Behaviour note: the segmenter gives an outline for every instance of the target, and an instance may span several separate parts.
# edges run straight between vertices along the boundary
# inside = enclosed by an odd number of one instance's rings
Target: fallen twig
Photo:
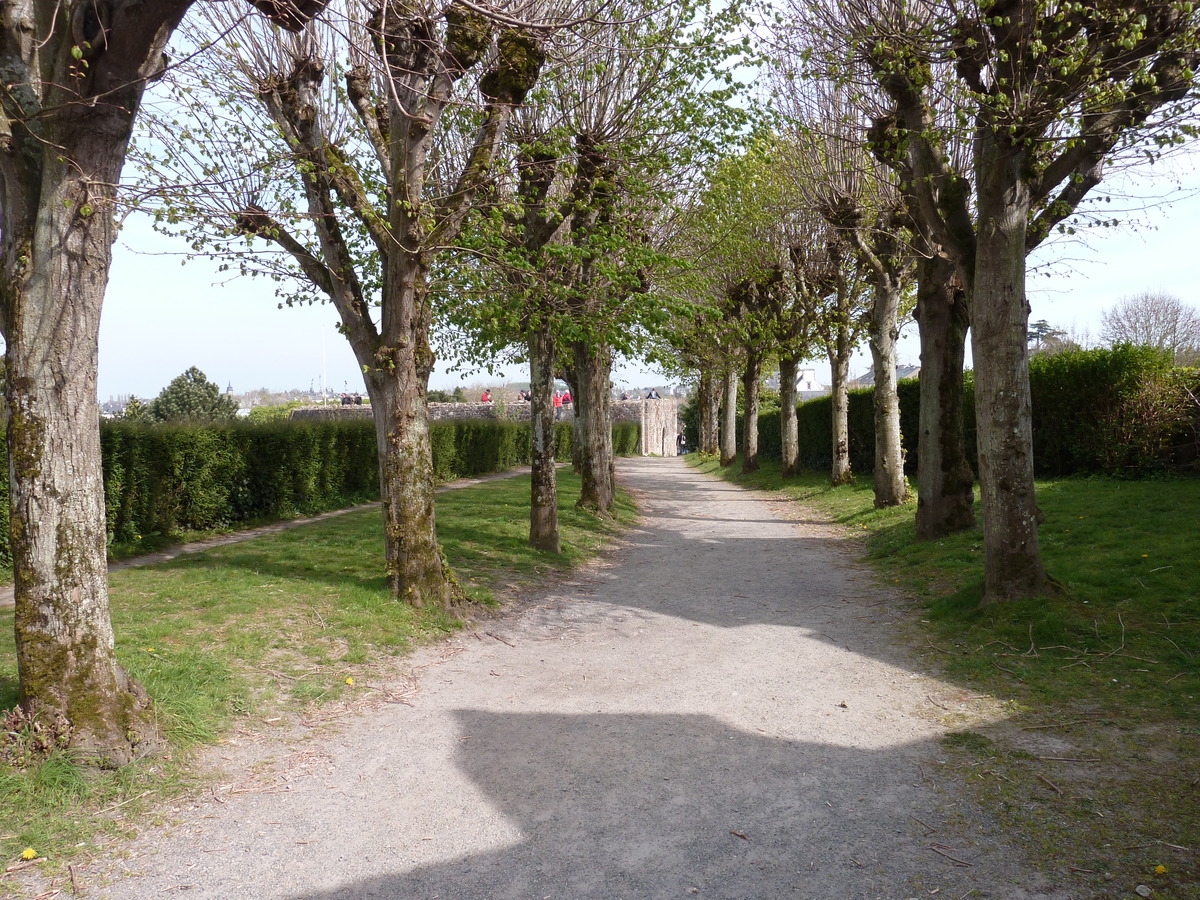
[[[502,637],[489,631],[484,633],[492,637],[498,641],[507,645],[511,647],[515,648],[514,644]]]
[[[1086,763],[1101,762],[1100,758],[1080,758],[1060,757],[1042,756],[1037,759],[1045,761],[1062,761]]]
[[[23,861],[6,867],[4,871],[7,874],[23,870],[39,864],[45,861],[45,857],[39,857],[32,860]]]
[[[151,793],[152,791],[148,790],[136,796],[128,798],[125,800],[115,804],[111,805],[100,810],[101,814],[114,810],[129,803],[133,802]]]
[[[930,849],[955,863],[959,867],[973,867],[973,863],[962,860],[945,851],[951,849],[944,845],[934,844],[929,847]]]
[[[918,823],[928,830],[930,834],[937,833],[938,829],[934,828],[915,816],[909,814],[909,818],[911,818]]]
[[[1054,790],[1059,796],[1063,796],[1063,790],[1043,775],[1035,773],[1037,778]]]

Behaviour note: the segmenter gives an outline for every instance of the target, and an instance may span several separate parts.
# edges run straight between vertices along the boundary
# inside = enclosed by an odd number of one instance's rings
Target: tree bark
[[[871,318],[868,340],[871,350],[871,365],[875,372],[875,389],[872,401],[875,417],[875,509],[901,505],[908,498],[908,484],[904,475],[904,446],[900,438],[900,398],[896,391],[896,341],[899,337],[900,290],[898,284],[881,280],[875,291],[875,302],[871,306]]]
[[[737,447],[736,436],[738,377],[736,371],[731,369],[724,375],[724,395],[722,409],[722,425],[720,439],[720,466],[725,467],[732,465],[736,458]]]
[[[61,717],[71,725],[70,748],[83,759],[112,767],[125,764],[161,745],[147,695],[116,662],[109,610],[104,493],[101,474],[96,387],[98,327],[116,230],[111,206],[146,83],[162,69],[164,47],[192,0],[114,0],[100,4],[22,3],[8,7],[0,31],[0,66],[5,74],[0,132],[0,322],[6,345],[11,537],[14,564],[15,636],[22,707],[40,720]],[[318,2],[302,11],[269,6],[263,12],[287,30],[297,30],[321,8]]]
[[[573,345],[574,368],[581,406],[576,408],[575,441],[580,450],[581,494],[576,506],[593,510],[600,515],[610,515],[615,489],[615,467],[612,443],[610,384],[612,353],[608,345],[577,342]]]
[[[1039,595],[1047,585],[1037,533],[1039,514],[1034,493],[1031,408],[1026,341],[1029,309],[1025,293],[1026,232],[1031,200],[1024,172],[1028,162],[1023,152],[1001,144],[999,137],[982,128],[977,150],[979,161],[977,169],[978,242],[971,313],[980,487],[983,504],[985,602]]]
[[[382,327],[373,360],[363,366],[376,424],[385,540],[385,574],[392,595],[416,607],[431,605],[447,608],[463,598],[461,591],[444,558],[436,535],[433,464],[427,412],[427,386],[434,359],[429,343],[430,309],[427,291],[428,261],[417,246],[389,253],[383,282]],[[356,347],[356,354],[368,348]]]
[[[965,451],[963,412],[963,367],[969,318],[967,297],[953,263],[939,255],[919,261],[918,290],[916,313],[921,343],[920,410],[918,456],[916,531],[919,540],[934,540],[975,526],[973,485],[974,476]]]
[[[832,417],[831,438],[831,481],[834,486],[844,485],[853,481],[849,451],[848,402],[849,363],[852,351],[848,324],[839,324],[831,342],[827,344],[827,354],[831,369],[831,413]]]
[[[900,298],[900,285],[892,275],[877,271],[875,279],[875,295],[870,314],[868,337],[874,372],[873,411],[875,433],[874,446],[874,507],[882,508],[900,505],[908,498],[908,488],[904,473],[904,454],[902,445],[896,371],[896,345],[899,334],[898,322]]]
[[[62,141],[57,151],[72,161],[45,161],[36,223],[18,236],[9,229],[20,224],[5,216],[5,249],[24,246],[27,261],[5,269],[10,522],[15,594],[15,630],[21,706],[43,721],[63,716],[74,728],[69,747],[103,766],[121,766],[161,746],[146,695],[116,661],[107,583],[106,526],[96,395],[98,330],[115,229],[109,203],[123,163],[125,140],[106,140],[100,123],[90,122],[96,133]],[[127,134],[132,115],[124,122],[111,115],[104,118]]]
[[[105,506],[100,460],[96,382],[98,328],[116,229],[111,205],[145,83],[161,66],[163,48],[190,3],[186,0],[133,3],[116,1],[94,6],[56,7],[46,3],[11,5],[0,28],[0,66],[5,72],[0,139],[0,327],[6,344],[11,543],[14,569],[14,628],[21,706],[41,722],[64,718],[70,727],[69,746],[80,758],[106,767],[123,765],[162,746],[147,695],[116,661],[107,582]]]
[[[555,450],[555,422],[553,402],[553,389],[555,365],[555,341],[551,326],[547,321],[530,329],[529,339],[532,451],[530,530],[529,542],[534,548],[555,553],[562,552],[557,513],[556,461]]]
[[[715,456],[719,454],[719,435],[720,393],[716,379],[712,373],[707,371],[701,374],[698,392],[699,414],[699,451],[704,454]]]
[[[742,376],[744,404],[743,415],[743,460],[742,473],[747,474],[759,470],[758,424],[760,388],[759,383],[761,371],[760,356],[757,348],[749,347],[747,351],[747,362]]]
[[[799,453],[796,382],[800,359],[796,356],[782,356],[779,361],[780,383],[782,473],[784,477],[792,477],[798,475],[800,470]]]

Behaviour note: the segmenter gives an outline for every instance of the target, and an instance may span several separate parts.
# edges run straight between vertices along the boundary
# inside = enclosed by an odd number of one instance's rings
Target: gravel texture
[[[81,873],[93,898],[488,898],[810,898],[824,900],[939,898],[1069,899],[1023,862],[1006,837],[958,792],[938,740],[947,729],[1001,717],[1003,705],[931,677],[904,647],[903,602],[854,561],[856,545],[802,507],[697,474],[675,458],[623,460],[619,477],[640,496],[645,518],[631,535],[589,570],[468,633],[417,654],[393,681],[355,686],[374,701],[334,722],[300,732],[243,734],[210,756],[226,772],[209,797],[180,804],[105,864]]]

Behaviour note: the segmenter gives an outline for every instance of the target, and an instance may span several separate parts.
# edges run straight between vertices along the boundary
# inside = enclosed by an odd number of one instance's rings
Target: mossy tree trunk
[[[719,431],[720,397],[717,378],[711,372],[707,371],[700,374],[697,400],[699,407],[699,437],[699,452],[716,456],[719,451]]]
[[[434,359],[429,343],[430,312],[426,286],[428,268],[419,249],[413,248],[411,253],[391,253],[385,278],[382,328],[365,378],[376,426],[384,526],[385,572],[390,593],[414,606],[448,606],[461,595],[441,551],[436,534],[433,463],[427,411],[427,386]]]
[[[885,508],[902,504],[908,498],[908,486],[905,476],[896,370],[901,293],[906,272],[910,271],[900,256],[897,237],[892,234],[880,234],[869,240],[855,230],[856,243],[872,269],[873,295],[868,322],[868,342],[872,359],[874,381],[873,402],[874,438],[874,507]]]
[[[848,324],[840,324],[835,327],[831,342],[827,344],[827,354],[831,369],[831,483],[836,486],[850,483],[853,479],[849,450],[848,399],[849,367],[852,349]]]
[[[934,540],[975,526],[973,485],[974,476],[965,451],[963,412],[963,369],[969,317],[967,296],[953,263],[941,256],[934,255],[919,262],[916,315],[921,345],[920,409],[918,455],[916,531],[919,540]]]
[[[116,0],[100,4],[32,2],[9,7],[0,31],[0,66],[4,73],[0,151],[0,326],[6,345],[11,539],[14,565],[15,631],[21,705],[38,718],[64,717],[71,726],[70,749],[103,766],[123,765],[160,745],[148,697],[116,661],[107,586],[105,505],[101,472],[96,391],[98,328],[116,231],[112,203],[146,82],[160,72],[166,43],[190,5],[190,0]],[[270,7],[285,28],[298,28],[320,5],[285,11]]]
[[[1039,595],[1047,586],[1037,530],[1040,516],[1035,500],[1032,448],[1032,424],[1026,336],[1029,308],[1025,292],[1026,235],[1031,201],[1026,172],[1029,162],[1025,151],[986,131],[978,142],[977,193],[979,228],[971,315],[980,488],[983,504],[985,602]]]
[[[758,425],[761,369],[761,358],[758,347],[747,347],[746,364],[742,374],[743,396],[744,400],[743,411],[743,460],[742,473],[746,474],[757,471],[759,467]]]
[[[125,142],[105,140],[100,121],[85,121],[56,140],[73,162],[46,160],[31,211],[37,210],[36,221],[13,222],[15,207],[5,198],[5,338],[7,345],[8,456],[10,487],[10,525],[15,587],[15,630],[21,705],[40,718],[64,717],[75,730],[70,746],[105,765],[123,765],[159,744],[146,695],[115,660],[107,581],[105,502],[101,470],[96,384],[99,319],[115,230],[106,186],[117,183]],[[109,114],[104,124],[127,129],[129,123]]]
[[[611,349],[605,344],[594,342],[575,342],[573,346],[575,386],[578,390],[579,405],[576,410],[575,429],[575,444],[579,449],[580,472],[582,479],[581,492],[577,505],[603,515],[610,513],[615,493],[615,466],[612,441],[611,406],[609,389],[612,360]]]
[[[797,400],[797,376],[800,359],[796,356],[781,356],[779,363],[780,381],[782,473],[785,478],[798,475],[800,470],[799,455]]]
[[[732,465],[735,460],[737,451],[736,430],[737,414],[738,374],[732,368],[724,374],[723,394],[721,416],[720,453],[720,465],[724,467]]]
[[[363,372],[376,423],[385,532],[386,575],[392,594],[414,605],[449,605],[461,596],[436,541],[432,459],[426,408],[428,378],[435,362],[429,341],[431,318],[427,276],[434,256],[455,241],[485,179],[511,115],[537,79],[544,56],[534,36],[516,27],[497,30],[494,22],[457,2],[441,10],[442,24],[397,0],[385,0],[372,22],[373,46],[359,51],[379,54],[381,76],[358,64],[346,73],[345,93],[360,126],[353,138],[372,151],[384,170],[386,209],[351,163],[356,151],[341,143],[342,132],[327,123],[326,61],[316,54],[320,41],[304,45],[308,55],[297,59],[294,46],[274,46],[243,61],[247,66],[276,58],[289,61],[290,70],[264,72],[258,96],[292,152],[308,206],[308,223],[318,235],[315,250],[264,209],[249,206],[237,217],[238,228],[276,243],[338,310],[343,330]],[[428,174],[439,123],[464,74],[487,58],[492,62],[478,83],[483,102],[475,137],[460,160],[452,191],[439,195]],[[374,259],[383,261],[378,314],[365,287]],[[338,216],[349,216],[369,239],[372,253],[363,255]]]
[[[531,410],[532,456],[530,527],[529,544],[535,548],[555,553],[561,552],[561,546],[557,512],[557,497],[553,392],[556,346],[552,327],[547,319],[540,324],[531,327],[529,339],[529,356],[531,379]]]

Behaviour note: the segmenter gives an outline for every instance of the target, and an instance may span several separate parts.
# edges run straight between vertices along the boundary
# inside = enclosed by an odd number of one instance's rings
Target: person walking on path
[[[942,768],[938,708],[963,690],[928,677],[897,640],[895,598],[849,559],[843,532],[834,527],[785,519],[771,498],[701,475],[676,458],[620,460],[620,481],[637,491],[644,518],[628,540],[591,569],[528,600],[514,612],[413,656],[404,703],[387,703],[401,683],[356,684],[362,716],[342,715],[335,730],[297,741],[273,739],[268,726],[221,747],[215,757],[230,769],[203,798],[184,801],[123,850],[121,862],[90,877],[89,896],[118,900],[169,897],[342,898],[658,898],[681,897],[836,900],[974,895],[1013,900],[1068,900],[1016,854],[977,808],[964,806]],[[957,710],[954,729],[976,725],[1001,703]]]

